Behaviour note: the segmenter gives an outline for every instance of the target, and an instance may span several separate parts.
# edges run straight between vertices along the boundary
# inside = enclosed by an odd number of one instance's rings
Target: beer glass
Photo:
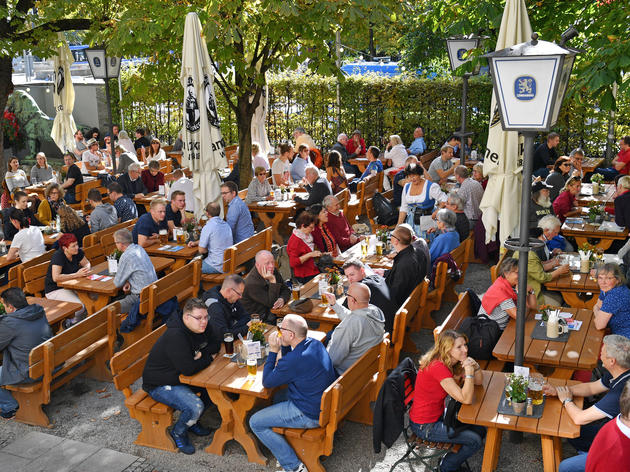
[[[229,332],[225,332],[227,333],[224,333],[224,340],[225,352],[224,357],[232,358],[234,354],[234,337],[233,333]]]
[[[278,337],[280,338],[282,335],[281,327],[283,319],[282,317],[278,317],[276,321],[277,333],[278,331]]]
[[[164,229],[160,229],[162,230],[159,230],[159,239],[161,243],[162,244],[166,244],[168,240],[168,230]]]
[[[301,288],[300,284],[296,283],[295,283],[292,288],[292,299],[295,300],[299,300],[300,298],[300,292]]]
[[[361,252],[363,257],[366,257],[368,254],[368,241],[365,239],[361,241]]]
[[[319,280],[318,284],[319,294],[321,301],[318,307],[325,308],[328,306],[325,298],[323,294],[329,291],[328,287],[328,283],[326,279],[323,277]]]
[[[535,374],[530,375],[528,387],[528,397],[532,399],[532,405],[541,405],[543,402],[543,389],[544,379],[541,374],[533,373]]]
[[[249,377],[255,377],[257,373],[257,360],[255,357],[251,356],[247,358],[247,372]]]
[[[380,256],[383,255],[383,244],[381,241],[377,241],[375,246],[376,250],[376,255]]]

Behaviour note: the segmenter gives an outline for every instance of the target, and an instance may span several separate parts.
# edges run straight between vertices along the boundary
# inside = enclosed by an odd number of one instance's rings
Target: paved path
[[[155,469],[143,459],[139,457],[90,444],[34,431],[25,436],[3,445],[0,451],[0,471],[54,472],[151,472]]]

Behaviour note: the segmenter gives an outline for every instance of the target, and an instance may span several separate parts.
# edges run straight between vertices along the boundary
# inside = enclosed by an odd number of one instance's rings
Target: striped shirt
[[[510,318],[509,313],[508,315],[507,310],[513,308],[517,308],[513,300],[508,298],[495,307],[491,314],[488,315],[482,305],[479,311],[479,315],[486,315],[492,320],[496,321],[499,326],[501,330],[504,330],[508,323]]]

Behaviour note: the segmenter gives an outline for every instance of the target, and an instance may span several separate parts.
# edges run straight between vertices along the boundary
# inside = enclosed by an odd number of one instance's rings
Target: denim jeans
[[[261,441],[273,454],[284,469],[289,471],[297,469],[301,462],[292,448],[284,438],[283,436],[272,431],[272,427],[306,428],[310,429],[319,427],[319,422],[307,416],[292,403],[288,398],[288,390],[284,389],[274,396],[274,404],[257,412],[250,417],[249,423],[251,428],[254,433]]]
[[[216,269],[209,264],[205,258],[202,263],[202,273],[205,274],[215,274],[222,273],[221,271]]]
[[[442,420],[433,423],[423,424],[422,425],[411,422],[411,430],[420,438],[434,442],[445,442],[462,445],[457,453],[450,452],[445,455],[441,463],[440,468],[441,472],[449,472],[457,470],[462,464],[478,450],[482,447],[484,437],[486,432],[484,427],[476,426],[470,426],[452,437],[448,436],[447,429]]]
[[[75,193],[71,193],[67,191],[66,192],[64,196],[64,199],[67,204],[74,204],[78,203],[76,199]]]
[[[578,451],[578,455],[568,458],[562,461],[559,465],[558,472],[584,472],[587,459],[587,453],[582,451]]]
[[[165,404],[181,412],[180,416],[173,428],[173,433],[177,435],[181,435],[185,433],[187,429],[197,423],[199,418],[207,406],[210,402],[206,391],[202,389],[197,389],[182,385],[166,385],[157,387],[148,392],[151,397],[157,401]],[[203,392],[201,398],[196,395],[195,391]],[[205,399],[203,394],[205,392]]]
[[[615,178],[619,173],[617,170],[612,167],[608,167],[610,168],[597,168],[594,173],[598,173],[604,176],[604,180],[609,181],[615,180]]]
[[[18,409],[18,402],[15,400],[10,391],[0,387],[0,411],[4,412],[8,412],[13,411]],[[0,374],[2,367],[0,364]]]

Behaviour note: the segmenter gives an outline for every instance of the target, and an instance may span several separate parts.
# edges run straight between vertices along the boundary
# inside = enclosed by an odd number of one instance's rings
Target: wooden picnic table
[[[295,211],[299,204],[298,202],[291,200],[285,201],[276,201],[274,205],[268,205],[275,202],[255,202],[248,204],[248,209],[252,212],[256,213],[259,218],[264,223],[265,227],[272,227],[273,240],[280,245],[284,245],[284,239],[279,230],[280,224],[295,214]],[[270,217],[268,213],[274,215]]]
[[[88,314],[91,315],[103,308],[109,303],[110,299],[118,294],[120,289],[114,285],[114,277],[112,276],[107,280],[90,280],[87,276],[56,283],[61,288],[65,288],[74,291],[84,305]],[[155,268],[156,272],[162,271],[174,264],[173,259],[162,257],[151,257],[151,261]],[[106,261],[93,266],[91,270],[92,274],[98,274],[102,272],[107,276],[108,263]]]
[[[616,193],[616,189],[614,184],[600,184],[600,193],[593,195],[592,183],[583,183],[580,192],[576,198],[576,206],[587,206],[593,202],[597,202],[609,206],[613,204]]]
[[[360,157],[358,158],[353,158],[348,160],[349,163],[358,167],[362,175],[369,163],[367,157]]]
[[[212,402],[216,405],[221,416],[221,425],[214,434],[212,441],[204,451],[223,456],[226,443],[231,440],[237,441],[244,449],[250,462],[266,465],[267,459],[260,451],[256,437],[250,432],[247,422],[250,412],[256,405],[270,401],[275,389],[265,388],[262,383],[264,365],[258,366],[255,378],[248,377],[246,367],[240,367],[229,358],[223,357],[226,348],[223,345],[210,366],[191,376],[180,376],[180,381],[184,384],[192,385],[206,389]],[[324,339],[326,333],[309,330],[308,336],[320,340]],[[266,339],[277,328],[269,327],[265,334]],[[236,353],[241,341],[234,340]],[[239,395],[237,399],[233,399],[235,395]]]
[[[512,430],[541,435],[543,467],[544,472],[556,472],[559,464],[562,459],[562,447],[561,438],[574,438],[580,436],[580,427],[573,422],[561,404],[557,397],[547,396],[542,417],[538,419],[506,415],[497,413],[498,406],[505,386],[505,372],[483,371],[483,384],[475,386],[474,399],[472,404],[461,406],[458,416],[459,420],[464,423],[482,426],[487,428],[482,466],[482,472],[492,472],[497,468],[503,430]],[[579,382],[569,380],[549,378],[549,383],[555,386],[573,385]],[[574,403],[581,408],[583,404],[583,398],[574,396]]]
[[[57,333],[61,328],[61,323],[66,319],[72,316],[82,308],[81,304],[72,302],[55,300],[39,297],[27,297],[27,302],[30,304],[37,304],[43,307],[49,324],[53,328],[53,333]]]
[[[147,253],[151,256],[160,256],[162,257],[154,257],[159,259],[164,258],[174,259],[173,263],[167,267],[170,273],[182,267],[199,254],[197,247],[190,247],[186,244],[179,244],[171,241],[165,244],[157,243],[144,248]],[[176,251],[172,251],[160,249],[167,246],[170,248],[178,246],[182,246],[184,247]],[[156,266],[156,272],[159,272],[158,268]],[[152,261],[155,258],[151,257]]]
[[[582,322],[581,328],[577,331],[570,331],[568,342],[539,340],[530,338],[536,323],[542,323],[534,319],[534,313],[529,313],[526,319],[524,342],[524,359],[525,363],[555,368],[553,376],[559,378],[570,378],[574,370],[593,370],[597,365],[601,346],[605,330],[600,330],[595,327],[592,310],[580,309],[562,306],[561,311],[571,313],[574,319]],[[514,362],[515,352],[516,324],[515,319],[511,319],[494,348],[493,354],[497,359],[508,362]]]
[[[387,250],[383,247],[383,255],[376,255],[376,235],[365,235],[368,240],[368,256],[363,256],[360,241],[339,255],[334,258],[334,263],[338,265],[342,265],[347,261],[351,259],[358,259],[372,268],[392,269],[393,263],[393,259],[390,259],[386,254]]]
[[[182,161],[183,151],[168,151],[170,152],[166,152],[166,156],[170,158],[176,159],[181,168],[182,164]]]
[[[465,162],[466,167],[472,169],[475,165],[480,163],[483,164],[483,161],[477,159],[475,160],[468,158]],[[458,163],[457,165],[459,165]]]
[[[152,201],[158,198],[163,198],[163,199],[167,198],[163,195],[162,195],[157,192],[153,192],[146,194],[141,197],[134,197],[134,203],[144,205],[146,210],[149,211],[150,209],[150,205]]]
[[[574,237],[578,246],[579,247],[586,243],[593,245],[605,251],[609,248],[614,240],[626,240],[628,236],[628,231],[625,227],[623,231],[603,230],[599,230],[600,224],[582,223],[569,223],[565,222],[561,228],[561,233],[566,237]]]
[[[33,184],[35,185],[31,185],[24,188],[24,191],[28,194],[35,193],[42,201],[45,197],[45,193],[46,185],[44,184]]]
[[[584,158],[583,162],[582,163],[582,170],[584,174],[591,172],[594,172],[596,168],[601,167],[604,161],[604,158],[596,158],[592,157],[590,158]]]

